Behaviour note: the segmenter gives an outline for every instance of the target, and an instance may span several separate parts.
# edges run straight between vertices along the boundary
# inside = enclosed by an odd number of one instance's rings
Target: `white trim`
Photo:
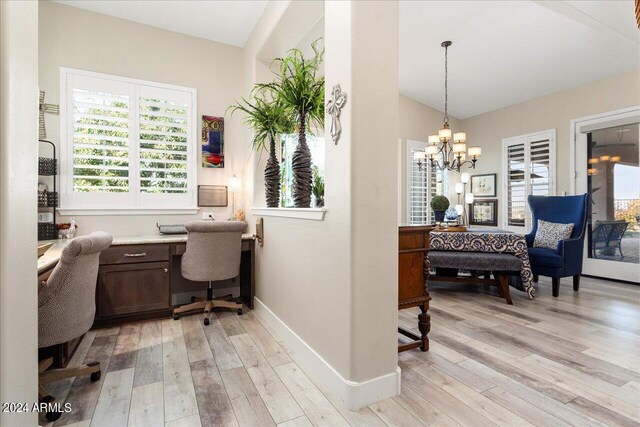
[[[577,177],[576,158],[577,154],[576,149],[578,129],[580,125],[590,124],[607,121],[611,119],[614,116],[621,115],[620,119],[635,114],[640,110],[640,105],[633,106],[613,111],[578,118],[570,120],[570,174],[571,178],[570,187],[570,194],[575,195],[577,191],[576,186]]]
[[[193,208],[197,203],[197,189],[199,156],[198,151],[199,146],[197,112],[197,89],[192,88],[64,67],[60,67],[60,165],[60,199],[63,204],[59,209],[62,214],[81,215],[129,215],[160,214],[188,214],[197,213],[197,208]],[[73,174],[73,150],[72,135],[68,135],[73,114],[67,108],[73,105],[72,95],[68,88],[72,77],[102,79],[121,85],[128,85],[129,97],[130,126],[129,167],[130,176],[138,177],[129,181],[129,191],[125,193],[74,193],[72,184]],[[190,112],[187,116],[187,126],[190,130],[187,135],[187,193],[148,194],[140,192],[139,180],[139,170],[140,166],[138,156],[140,142],[138,124],[140,95],[150,90],[163,91],[172,91],[173,93],[163,92],[168,98],[189,104]],[[119,205],[133,205],[122,209]],[[107,204],[103,209],[95,207]],[[182,207],[173,208],[177,205]]]
[[[353,410],[357,410],[376,402],[399,395],[401,391],[401,369],[397,366],[395,371],[363,382],[357,382],[346,379],[338,372],[321,356],[288,326],[259,299],[255,298],[255,305],[254,312],[266,323],[275,330],[278,335],[284,339],[288,346],[293,352],[292,356],[296,363],[307,373],[324,384],[342,400],[346,408]]]
[[[66,216],[90,216],[113,215],[190,215],[197,214],[200,209],[197,207],[173,208],[151,208],[137,207],[125,208],[103,207],[104,208],[96,207],[89,208],[85,207],[62,207],[57,209],[60,214]]]
[[[326,212],[326,208],[280,208],[258,207],[252,207],[251,210],[255,216],[263,216],[310,220],[323,221]]]

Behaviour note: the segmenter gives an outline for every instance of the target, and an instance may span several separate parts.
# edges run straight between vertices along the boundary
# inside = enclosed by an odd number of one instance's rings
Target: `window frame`
[[[407,193],[406,198],[406,222],[413,225],[411,211],[411,198],[412,166],[414,162],[412,153],[412,149],[419,150],[423,150],[429,143],[413,140],[406,140],[406,174],[407,172],[406,189]],[[428,160],[423,161],[423,174],[427,182],[426,189],[427,193],[425,198],[426,202],[426,222],[419,224],[432,224],[435,222],[434,215],[430,205],[430,201],[433,196],[434,191],[437,192],[437,189],[432,188],[434,168],[429,166]],[[448,179],[449,179],[447,171],[442,171],[442,194],[448,198]]]
[[[197,204],[198,142],[197,103],[197,89],[191,88],[64,67],[60,67],[60,186],[62,206],[57,210],[63,215],[134,215],[157,214],[195,214],[198,210]],[[72,131],[73,109],[73,79],[102,79],[101,88],[111,85],[127,92],[129,97],[129,179],[129,192],[121,194],[115,193],[81,193],[73,191],[73,135]],[[139,123],[139,96],[147,90],[181,92],[191,111],[187,115],[187,192],[179,194],[144,194],[140,192]]]
[[[532,228],[532,219],[530,209],[528,205],[527,199],[531,192],[530,166],[531,164],[531,144],[545,140],[549,140],[549,196],[555,196],[557,183],[556,178],[556,128],[543,131],[502,139],[502,164],[503,182],[502,189],[504,198],[501,210],[502,218],[500,222],[503,229],[517,233],[526,234],[530,232]],[[524,155],[525,195],[525,223],[523,227],[508,225],[509,193],[509,174],[508,155],[507,150],[509,146],[517,145],[524,144]]]

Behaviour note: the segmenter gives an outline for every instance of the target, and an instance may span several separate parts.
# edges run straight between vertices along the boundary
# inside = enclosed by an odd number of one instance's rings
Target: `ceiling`
[[[122,0],[118,1],[66,0],[54,0],[56,2],[124,19],[193,36],[241,47],[245,44],[268,2],[259,0],[243,1],[149,1],[134,1]]]
[[[400,6],[400,90],[402,94],[439,110],[444,110],[444,50],[439,44],[446,39],[454,43],[449,49],[449,114],[462,119],[622,73],[640,67],[640,32],[635,23],[634,0],[615,1],[401,1]]]

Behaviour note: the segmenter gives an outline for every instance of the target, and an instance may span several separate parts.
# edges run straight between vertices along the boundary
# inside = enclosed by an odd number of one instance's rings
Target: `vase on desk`
[[[439,211],[434,211],[434,217],[436,222],[443,222],[445,218],[445,213],[446,211],[442,210],[444,211],[437,210]]]

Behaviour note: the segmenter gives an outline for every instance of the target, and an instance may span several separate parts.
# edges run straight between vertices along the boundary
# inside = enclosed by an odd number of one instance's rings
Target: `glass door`
[[[601,128],[597,123],[578,130],[576,142],[576,193],[588,192],[591,197],[586,235],[583,273],[601,277],[636,282],[640,282],[640,152],[639,147],[640,125],[636,123],[628,123],[618,120],[616,126],[610,126],[617,121],[603,121]]]

